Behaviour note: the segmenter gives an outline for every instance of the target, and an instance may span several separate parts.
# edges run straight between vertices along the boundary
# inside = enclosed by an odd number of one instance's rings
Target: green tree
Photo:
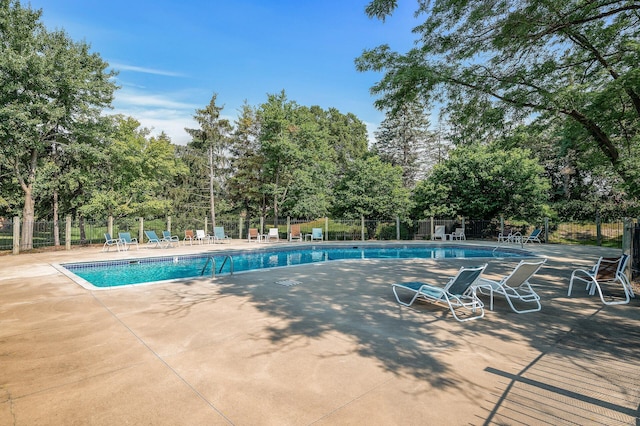
[[[338,175],[341,175],[350,163],[354,160],[364,158],[368,153],[368,135],[366,125],[352,113],[343,114],[335,108],[329,108],[326,113],[326,118],[324,122],[326,126],[330,143],[336,154],[336,164],[338,171]]]
[[[458,148],[452,151],[449,159],[434,167],[429,177],[417,185],[413,195],[415,206],[414,217],[443,216],[454,216],[459,215],[475,218],[495,218],[501,214],[508,218],[525,220],[539,218],[549,213],[547,203],[549,187],[548,179],[544,175],[544,169],[529,151],[517,148],[506,151],[487,146],[478,145]]]
[[[231,175],[228,184],[230,198],[251,217],[257,215],[262,217],[266,215],[267,205],[265,196],[261,188],[265,187],[263,168],[265,160],[260,149],[260,121],[256,108],[252,107],[245,101],[241,109],[240,114],[236,120],[230,149],[231,157]]]
[[[111,103],[116,85],[110,80],[114,73],[105,71],[108,65],[96,53],[90,53],[88,44],[74,42],[62,31],[48,32],[40,21],[41,12],[22,7],[19,1],[0,0],[0,152],[0,158],[8,163],[24,195],[22,239],[22,246],[26,249],[32,248],[33,224],[35,217],[34,185],[36,181],[39,168],[52,145],[62,138],[68,143],[73,144],[78,136],[100,120],[100,112]]]
[[[507,115],[508,111],[491,100],[490,96],[483,94],[458,93],[452,96],[449,102],[440,111],[440,126],[443,132],[440,136],[449,142],[451,146],[473,145],[480,142],[488,144],[510,135],[520,123],[520,117],[514,117]]]
[[[352,114],[342,115],[335,107],[326,111],[318,106],[301,106],[287,99],[284,91],[276,95],[269,95],[266,103],[255,109],[245,104],[237,121],[231,150],[233,175],[229,182],[230,193],[250,215],[256,212],[263,216],[271,209],[276,218],[282,214],[308,218],[319,217],[327,214],[332,204],[332,190],[337,171],[345,168],[341,164],[362,156],[366,151],[366,127]]]
[[[573,131],[573,126],[567,124],[568,118],[543,115],[530,124],[520,126],[509,136],[496,141],[496,146],[505,149],[511,149],[518,146],[525,147],[535,153],[550,180],[551,186],[549,197],[550,204],[560,220],[593,220],[598,215],[603,219],[616,219],[639,216],[639,200],[629,196],[619,176],[609,167],[598,159],[599,155],[591,156],[575,149],[575,142],[580,136]]]
[[[188,221],[194,218],[203,218],[210,215],[210,204],[209,179],[204,179],[203,176],[208,176],[209,172],[209,164],[207,155],[203,155],[202,151],[190,146],[179,145],[175,147],[175,154],[179,162],[185,166],[185,172],[176,175],[170,192],[174,207],[174,212],[179,220]],[[185,221],[185,226],[192,227],[195,225],[188,225]]]
[[[419,37],[417,46],[404,54],[394,53],[386,44],[365,52],[356,62],[358,70],[385,71],[384,77],[371,90],[383,96],[375,103],[381,108],[396,108],[403,103],[420,99],[426,102],[442,102],[446,105],[490,100],[507,117],[522,118],[546,113],[568,117],[583,137],[576,139],[576,148],[581,152],[598,151],[601,162],[606,162],[624,181],[630,194],[638,195],[640,190],[640,77],[638,40],[640,33],[640,2],[627,0],[598,0],[579,2],[573,0],[500,2],[436,0],[418,2],[417,16],[425,16],[424,21],[413,30]],[[394,11],[397,0],[374,0],[366,7],[367,15],[383,19]]]
[[[387,112],[386,116],[375,133],[376,139],[372,149],[380,156],[382,160],[401,167],[403,171],[403,183],[405,187],[412,188],[418,180],[422,178],[427,168],[433,166],[438,155],[435,136],[429,130],[429,121],[425,114],[423,107],[417,103],[406,103],[394,111]]]
[[[137,216],[152,217],[173,212],[170,198],[166,193],[177,174],[186,172],[184,166],[176,157],[174,147],[167,136],[162,134],[158,137],[149,137],[149,129],[141,128],[139,122],[131,117],[113,116],[115,132],[104,148],[104,161],[95,172],[99,179],[88,203],[79,208],[82,215],[87,216],[116,217]]]
[[[383,162],[377,155],[371,155],[367,158],[355,160],[348,167],[344,175],[337,183],[335,189],[335,201],[332,213],[339,217],[359,218],[363,215],[365,219],[385,219],[397,217],[406,218],[411,208],[410,193],[402,184],[402,168]]]
[[[194,118],[201,128],[197,129],[185,129],[193,138],[189,145],[206,153],[208,163],[209,194],[210,210],[212,226],[216,227],[216,204],[215,197],[216,191],[221,191],[226,181],[227,173],[229,168],[227,151],[230,144],[230,134],[232,130],[232,126],[228,120],[221,118],[221,112],[225,107],[216,105],[217,95],[218,94],[214,93],[208,106],[203,109],[197,109]]]
[[[328,130],[328,114],[318,106],[309,107],[298,107],[295,112],[294,117],[295,126],[291,135],[293,143],[298,147],[300,158],[294,171],[293,182],[287,202],[283,204],[283,210],[288,214],[296,217],[315,218],[327,215],[332,202],[331,189],[333,185],[336,169],[337,152],[330,144],[331,139]]]
[[[264,185],[263,189],[265,193],[271,200],[271,207],[274,213],[274,225],[277,224],[281,206],[288,200],[292,186],[296,180],[296,172],[299,168],[303,158],[300,148],[295,139],[295,134],[299,131],[295,116],[298,106],[295,102],[287,100],[284,89],[279,95],[268,95],[268,101],[260,106],[258,114],[261,125],[259,138],[262,154],[265,161],[263,167]]]

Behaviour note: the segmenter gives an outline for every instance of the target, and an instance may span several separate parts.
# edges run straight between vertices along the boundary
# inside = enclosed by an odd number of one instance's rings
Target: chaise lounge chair
[[[312,241],[316,240],[323,241],[323,235],[322,228],[312,228],[311,238],[311,242]]]
[[[510,229],[509,231],[506,235],[502,233],[498,233],[498,242],[518,243],[522,242],[522,236],[520,232],[514,232]]]
[[[257,241],[255,242],[260,242],[261,240],[261,236],[257,228],[249,228],[248,233],[248,240],[249,242],[253,240]]]
[[[571,296],[572,289],[574,280],[579,280],[587,283],[586,288],[590,295],[593,295],[597,289],[600,298],[605,305],[612,305],[625,304],[629,303],[631,297],[635,297],[632,287],[625,273],[626,266],[629,259],[629,255],[624,254],[618,258],[609,258],[601,257],[595,265],[589,270],[580,269],[574,270],[571,276],[568,292],[568,296]],[[621,284],[625,299],[606,301],[603,292],[603,286],[614,287],[618,287]]]
[[[524,243],[531,242],[536,242],[541,243],[541,241],[539,237],[542,231],[541,229],[534,229],[531,234],[527,237],[523,238],[522,242]]]
[[[217,241],[224,242],[224,241],[231,242],[231,237],[225,234],[224,227],[214,227],[214,235],[212,236],[213,244]]]
[[[269,232],[266,237],[266,240],[269,241],[272,239],[274,239],[277,241],[279,241],[279,235],[278,228],[271,228],[270,227]]]
[[[172,236],[170,232],[171,231],[165,230],[162,232],[163,236],[162,240],[169,242],[169,246],[170,244],[172,246],[174,242],[178,244],[179,245],[180,240],[178,236]]]
[[[147,247],[153,246],[154,247],[167,248],[171,245],[171,241],[169,241],[163,238],[158,237],[155,231],[151,230],[149,231],[145,230],[144,232],[147,239]]]
[[[109,251],[111,247],[115,246],[118,252],[119,250],[120,252],[120,241],[119,239],[115,239],[111,237],[110,233],[104,233],[105,243],[104,243],[102,251],[104,252],[108,252]]]
[[[130,246],[135,245],[137,250],[139,247],[137,238],[132,238],[130,233],[128,232],[122,232],[124,233],[119,233],[120,244],[122,244],[124,250],[128,250]]]
[[[447,305],[452,313],[455,319],[462,322],[482,318],[484,315],[483,303],[477,296],[473,285],[478,279],[487,266],[487,263],[479,267],[462,267],[455,276],[448,281],[444,287],[435,286],[422,282],[414,282],[396,283],[392,285],[392,289],[398,303],[405,306],[411,306],[415,300],[420,299],[435,303],[442,303]],[[398,295],[398,289],[413,293],[412,298],[407,302],[403,302]],[[460,309],[465,312],[472,314],[467,318],[460,318],[456,312],[456,309]]]
[[[191,230],[185,230],[185,235],[183,240],[183,244],[186,245],[188,241],[190,245],[192,245],[195,238],[195,236],[193,230],[189,229]]]
[[[196,230],[196,233],[195,240],[200,242],[200,244],[202,244],[206,241],[207,243],[211,243],[212,239],[211,235],[206,234],[204,230]]]
[[[451,239],[453,240],[457,239],[458,240],[466,240],[466,238],[465,233],[463,228],[456,228],[454,232],[451,235]]]
[[[289,240],[290,242],[295,240],[300,241],[302,241],[302,235],[299,223],[294,225],[291,225],[290,233],[289,236]]]
[[[528,280],[543,266],[547,259],[537,261],[532,261],[522,260],[509,275],[505,276],[499,281],[495,281],[485,278],[480,278],[474,285],[477,293],[490,296],[490,310],[493,310],[494,295],[504,296],[512,310],[518,314],[538,311],[541,310],[540,296],[534,291]],[[534,304],[535,306],[528,309],[519,309],[514,302],[519,302],[529,304]]]
[[[433,240],[440,238],[443,241],[447,239],[445,227],[444,225],[437,225],[439,226],[435,226],[434,232],[431,238]]]

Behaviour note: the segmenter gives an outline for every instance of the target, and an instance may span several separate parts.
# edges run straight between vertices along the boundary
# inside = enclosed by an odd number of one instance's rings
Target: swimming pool
[[[169,256],[122,260],[87,262],[62,264],[62,271],[77,282],[87,288],[106,288],[170,280],[189,279],[265,269],[339,260],[360,259],[426,259],[530,257],[534,255],[523,250],[505,248],[458,246],[454,245],[424,246],[399,245],[369,246],[323,246],[299,248],[284,247],[279,249],[245,250],[233,250],[193,255]]]

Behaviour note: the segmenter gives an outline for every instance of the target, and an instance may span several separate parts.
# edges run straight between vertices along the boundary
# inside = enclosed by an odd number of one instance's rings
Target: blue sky
[[[384,112],[375,110],[369,88],[382,77],[376,73],[360,73],[355,70],[354,60],[365,49],[387,43],[395,50],[404,52],[412,46],[415,2],[403,2],[393,16],[384,22],[368,18],[363,11],[369,0],[239,0],[223,1],[215,0],[151,1],[23,0],[22,5],[43,10],[42,21],[50,30],[63,29],[74,41],[84,41],[119,73],[117,83],[121,88],[116,92],[113,111],[134,117],[155,134],[165,131],[174,143],[185,144],[190,139],[183,129],[198,127],[193,120],[195,110],[207,106],[214,92],[218,94],[217,103],[224,106],[223,115],[234,120],[245,99],[253,107],[266,102],[267,95],[285,90],[288,99],[307,106],[335,107],[343,113],[353,113],[368,126],[370,135],[384,118]]]

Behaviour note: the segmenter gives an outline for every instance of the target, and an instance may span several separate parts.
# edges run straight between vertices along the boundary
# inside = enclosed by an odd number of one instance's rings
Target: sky
[[[370,94],[370,87],[382,78],[382,74],[356,71],[354,61],[364,50],[388,43],[393,50],[405,52],[412,47],[415,37],[410,31],[417,23],[412,16],[417,2],[400,2],[400,8],[384,22],[368,18],[364,11],[369,0],[156,0],[103,1],[83,0],[22,0],[22,6],[42,10],[41,20],[49,30],[63,30],[76,42],[84,41],[117,73],[116,82],[119,87],[110,113],[134,117],[155,136],[163,131],[177,144],[186,144],[190,139],[184,128],[199,128],[193,119],[197,109],[206,108],[215,92],[224,117],[234,121],[245,101],[254,108],[267,101],[267,96],[285,91],[288,99],[299,105],[338,109],[343,114],[352,113],[365,123],[371,136],[385,115],[374,108],[375,97]]]

